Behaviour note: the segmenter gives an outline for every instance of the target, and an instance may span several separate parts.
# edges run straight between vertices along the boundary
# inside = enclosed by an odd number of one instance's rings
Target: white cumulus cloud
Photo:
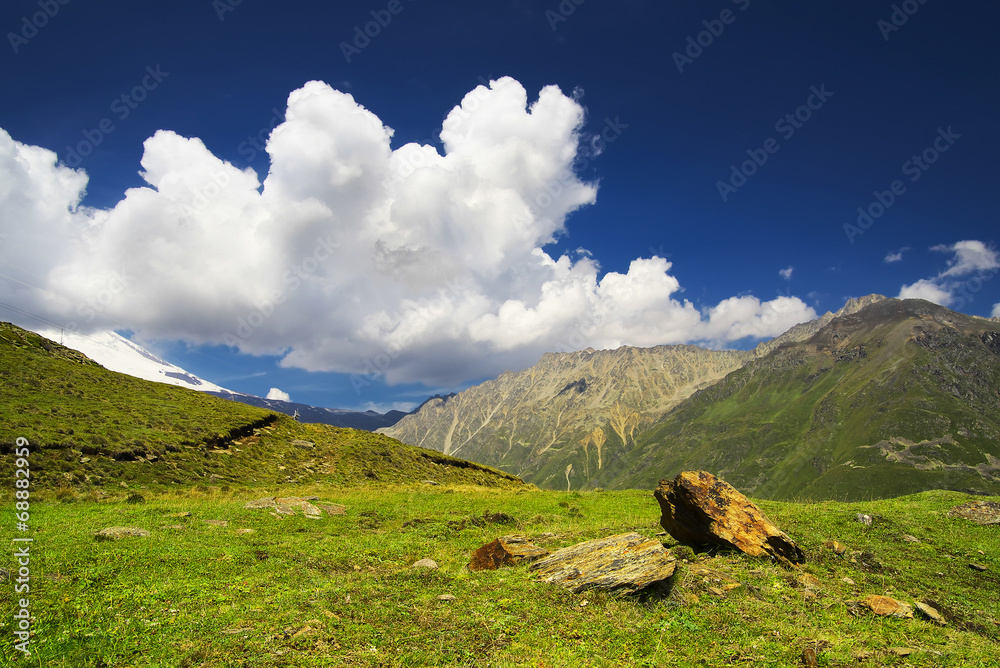
[[[982,287],[982,282],[993,277],[1000,265],[1000,254],[979,240],[964,240],[951,245],[936,245],[929,249],[933,251],[950,254],[945,269],[933,277],[921,279],[912,284],[902,286],[898,297],[902,299],[909,298],[925,299],[943,306],[959,309],[964,307]]]
[[[87,185],[87,173],[60,165],[54,152],[17,142],[0,129],[0,234],[0,277],[14,306],[84,331],[126,327],[142,338],[231,345],[245,353],[279,355],[284,366],[356,374],[367,380],[383,374],[387,381],[451,384],[529,365],[545,351],[702,341],[720,345],[743,338],[774,336],[817,314],[798,298],[783,297],[763,302],[751,296],[733,297],[701,310],[676,296],[683,291],[667,260],[657,257],[635,259],[625,273],[604,271],[588,251],[553,257],[544,248],[565,231],[568,215],[596,201],[597,184],[582,181],[574,172],[585,119],[582,105],[555,86],[544,87],[533,101],[519,82],[507,77],[472,90],[446,115],[441,132],[444,149],[412,143],[392,149],[393,130],[349,95],[315,80],[290,93],[285,118],[266,141],[271,166],[263,178],[250,168],[242,170],[214,155],[202,141],[162,129],[146,140],[140,164],[147,186],[130,189],[112,209],[96,210],[79,206]]]
[[[291,400],[290,395],[286,392],[283,391],[278,388],[271,387],[266,396],[267,399],[284,401],[285,402],[290,402]]]

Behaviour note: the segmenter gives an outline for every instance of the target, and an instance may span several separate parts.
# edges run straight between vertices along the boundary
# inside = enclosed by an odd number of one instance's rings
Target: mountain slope
[[[311,481],[347,485],[378,481],[402,485],[426,480],[500,487],[521,487],[521,481],[505,473],[405,444],[371,432],[300,423],[279,414],[179,387],[144,380],[105,369],[81,353],[7,323],[0,323],[0,456],[0,477],[13,480],[14,457],[9,456],[20,437],[29,440],[32,489],[72,486],[206,484],[277,485]]]
[[[392,427],[378,430],[402,441],[496,466],[543,487],[606,486],[611,474],[605,470],[606,463],[625,455],[633,446],[633,438],[640,428],[649,425],[696,391],[711,385],[731,372],[781,346],[810,337],[833,318],[856,311],[885,297],[873,295],[849,302],[837,314],[828,313],[818,320],[798,325],[782,335],[749,351],[716,351],[689,345],[678,345],[636,348],[626,346],[613,350],[545,354],[535,366],[521,372],[511,372],[451,397],[433,398]]]
[[[636,437],[637,445],[628,457],[615,462],[616,474],[607,484],[618,487],[648,486],[683,469],[703,468],[717,473],[742,490],[757,497],[782,498],[796,497],[856,499],[891,496],[938,488],[999,493],[1000,484],[1000,326],[988,320],[966,316],[920,300],[889,300],[874,304],[855,314],[834,319],[806,341],[782,346],[687,400],[656,424]]]
[[[392,411],[382,414],[372,411],[357,411],[316,407],[310,405],[264,398],[230,390],[192,374],[184,369],[162,359],[143,347],[113,331],[98,332],[86,335],[74,332],[41,329],[38,334],[53,340],[59,340],[61,345],[81,352],[107,369],[150,381],[184,387],[245,404],[279,412],[291,416],[298,412],[300,422],[327,424],[340,427],[373,430],[395,424],[406,414],[400,411]]]

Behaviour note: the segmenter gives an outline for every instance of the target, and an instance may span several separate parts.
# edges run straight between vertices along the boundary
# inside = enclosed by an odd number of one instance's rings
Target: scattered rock
[[[734,547],[751,556],[768,555],[787,565],[805,563],[804,552],[784,533],[773,524],[758,507],[732,486],[705,471],[688,471],[680,474],[671,481],[662,480],[654,495],[661,507],[661,526],[677,540],[689,544],[714,544]]]
[[[803,650],[801,658],[802,664],[805,668],[817,668],[818,666],[817,653],[815,649],[811,648],[807,648]]]
[[[853,586],[857,585],[855,581],[849,577],[843,577],[841,581],[849,585]]]
[[[947,517],[958,517],[967,519],[981,525],[1000,524],[1000,502],[984,501],[975,501],[953,507],[947,513]]]
[[[85,464],[91,461],[91,458],[87,457],[83,457],[79,460],[81,464]]]
[[[504,536],[478,548],[473,554],[468,566],[469,571],[488,570],[496,570],[505,565],[516,565],[522,563],[530,563],[549,554],[549,551],[533,544],[524,536]]]
[[[658,540],[646,538],[636,533],[628,533],[588,541],[561,549],[529,566],[529,570],[536,571],[543,581],[560,585],[576,593],[593,589],[625,594],[651,594],[668,592],[675,569],[675,562],[668,552]]]
[[[130,527],[109,527],[98,531],[94,538],[99,541],[115,541],[129,537],[148,537],[151,535],[149,531],[143,529]]]
[[[225,634],[234,635],[250,632],[254,629],[251,627],[240,627],[238,628],[234,628],[222,630],[221,633]]]
[[[316,504],[319,508],[331,516],[342,515],[346,515],[346,506],[339,504]]]
[[[941,625],[945,625],[947,622],[937,609],[926,603],[919,601],[915,603],[915,607],[926,617],[932,621]]]
[[[305,449],[311,449],[315,448],[315,443],[311,441],[299,439],[295,439],[291,441],[291,445],[297,447]]]
[[[725,594],[722,590],[716,587],[707,587],[707,591],[712,594],[719,597],[723,597]]]
[[[905,542],[918,543],[922,542],[917,538],[915,536],[909,535],[903,535],[902,538]]]
[[[983,565],[976,563],[969,563],[969,567],[977,571],[983,572],[987,570],[987,567]]]
[[[912,648],[904,647],[891,647],[887,650],[894,655],[901,657],[906,657],[914,654],[917,650]]]
[[[177,524],[173,524],[171,525],[164,525],[163,528],[166,529],[179,530],[183,530],[187,528],[183,525]]]
[[[803,600],[806,602],[810,602],[816,599],[817,595],[815,591],[811,589],[805,589],[803,592]]]
[[[210,526],[215,527],[224,528],[229,526],[229,522],[222,520],[204,520],[204,523]]]
[[[184,512],[175,513],[171,515],[168,516],[172,517],[183,518],[192,516],[191,512],[186,511]]]
[[[255,533],[255,530],[250,528],[241,528],[236,531],[237,536],[238,535],[246,535],[250,534]]]
[[[838,555],[843,555],[847,548],[842,544],[837,541],[833,540],[834,541],[826,541],[824,544],[825,547],[832,549],[833,552]]]
[[[247,509],[270,509],[275,511],[271,514],[284,515],[295,515],[299,509],[306,517],[321,518],[323,510],[301,497],[265,497],[248,502],[243,507]],[[344,506],[335,505],[335,506],[324,507],[329,515],[344,514],[343,510],[339,512],[335,509],[345,509]]]
[[[856,520],[860,523],[864,524],[866,526],[872,526],[873,521],[873,517],[870,515],[859,513],[856,516]]]
[[[852,657],[858,661],[862,661],[866,660],[874,654],[868,650],[858,650],[852,654]]]
[[[428,558],[424,558],[412,564],[411,568],[423,568],[433,570],[435,570],[439,568],[438,564],[433,560]]]
[[[901,618],[913,618],[913,609],[909,604],[899,601],[887,596],[874,595],[870,595],[861,601],[861,604],[871,610],[874,614],[882,616],[889,616]]]
[[[455,596],[451,594],[444,594],[437,596],[437,600],[448,602],[451,601],[456,600]]]
[[[438,486],[440,485],[440,483],[436,481],[432,480],[424,480],[420,482],[425,485]]]

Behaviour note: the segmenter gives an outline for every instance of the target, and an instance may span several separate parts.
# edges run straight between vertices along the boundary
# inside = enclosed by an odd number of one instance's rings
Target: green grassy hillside
[[[969,497],[943,491],[867,504],[762,502],[765,512],[803,547],[807,561],[803,572],[730,551],[696,553],[662,537],[681,562],[669,597],[642,602],[592,593],[576,595],[536,580],[524,567],[470,573],[466,566],[473,550],[501,535],[520,532],[551,550],[585,540],[630,531],[656,537],[660,511],[650,491],[568,493],[456,486],[378,485],[346,488],[277,486],[267,493],[312,495],[346,506],[346,514],[314,520],[298,515],[281,519],[243,506],[262,491],[213,487],[148,493],[144,503],[129,503],[125,489],[102,499],[46,493],[32,508],[32,658],[24,661],[12,647],[12,586],[0,586],[0,665],[58,668],[192,668],[324,666],[367,667],[475,666],[516,667],[799,666],[804,649],[816,649],[820,666],[997,667],[1000,624],[998,528],[947,517],[946,510]],[[888,595],[908,603],[932,600],[950,620],[943,628],[923,618],[887,619],[857,610],[850,602],[871,594]],[[114,524],[146,529],[151,536],[97,543],[93,533]],[[435,571],[412,567],[424,557],[438,562]],[[846,546],[842,557],[823,545],[832,539]],[[859,511],[875,517],[870,528],[854,520]],[[14,571],[14,558],[8,550],[0,566]],[[206,520],[227,520],[229,526],[211,526]],[[894,647],[912,651],[904,661]]]
[[[523,484],[513,476],[428,450],[405,445],[388,437],[364,431],[298,423],[289,417],[182,388],[151,382],[106,370],[79,353],[9,324],[1,324],[0,335],[0,479],[12,479],[14,459],[10,456],[17,438],[27,438],[32,447],[31,470],[33,487],[101,487],[110,485],[149,486],[204,484],[242,484],[257,485],[319,481],[342,484],[379,480],[417,481],[427,478],[441,482],[511,486]]]
[[[614,463],[609,486],[651,487],[660,479],[691,468],[714,471],[758,497],[862,499],[888,497],[934,488],[1000,493],[1000,333],[998,324],[964,316],[924,302],[888,300],[830,324],[806,342],[785,346],[726,377],[723,381],[693,396],[636,439],[637,446],[629,456]]]

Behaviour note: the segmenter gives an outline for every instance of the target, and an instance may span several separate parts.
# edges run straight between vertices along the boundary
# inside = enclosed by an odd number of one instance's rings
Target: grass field
[[[15,650],[11,613],[0,619],[2,664],[76,668],[87,666],[709,666],[800,665],[804,648],[817,649],[819,666],[1000,666],[1000,559],[997,550],[1000,528],[945,517],[947,509],[969,497],[945,491],[860,504],[762,502],[764,510],[807,551],[805,571],[820,580],[812,597],[800,582],[801,573],[731,551],[695,554],[666,536],[660,537],[684,562],[669,597],[643,602],[591,593],[576,595],[534,579],[524,566],[476,573],[465,569],[472,550],[502,534],[528,534],[549,549],[630,530],[655,537],[660,512],[649,491],[567,493],[463,486],[363,486],[340,488],[314,484],[302,487],[236,488],[199,486],[157,491],[132,488],[82,494],[55,490],[41,491],[31,505],[31,658]],[[952,620],[943,628],[923,619],[890,619],[852,612],[846,601],[883,593],[907,602],[929,599],[943,607]],[[299,515],[280,519],[263,510],[244,509],[246,501],[274,494],[314,496],[347,506],[345,515],[312,519]],[[151,531],[150,537],[98,543],[93,534],[107,526],[133,526]],[[16,602],[9,582],[0,589],[0,608],[11,612]],[[822,545],[833,538],[849,548],[842,558]],[[411,567],[422,557],[437,561],[437,571]],[[855,521],[858,511],[876,516],[871,528]],[[8,550],[0,565],[17,572]],[[721,596],[707,589],[739,583]],[[211,526],[205,520],[228,520],[227,527]],[[969,568],[970,561],[988,567],[984,573]],[[903,659],[892,648],[915,650]]]

